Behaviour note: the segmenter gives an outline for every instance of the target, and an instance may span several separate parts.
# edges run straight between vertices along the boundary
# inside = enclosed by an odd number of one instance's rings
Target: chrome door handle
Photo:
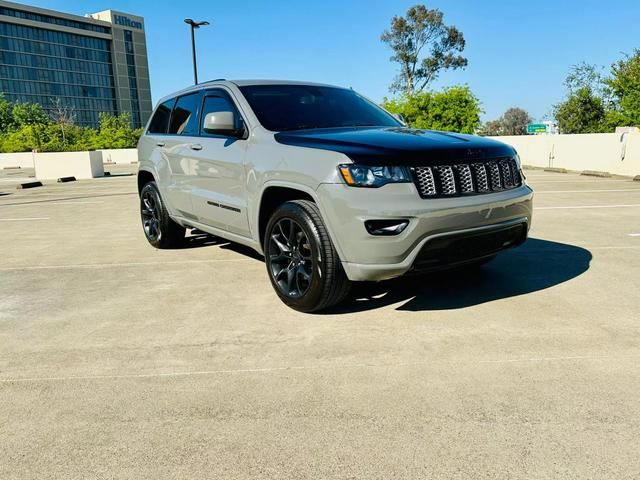
[[[198,144],[191,144],[190,147],[192,150],[196,150],[197,151],[202,150],[202,145]]]
[[[163,142],[157,142],[156,146],[157,145],[159,147],[164,147],[165,145],[165,143]]]

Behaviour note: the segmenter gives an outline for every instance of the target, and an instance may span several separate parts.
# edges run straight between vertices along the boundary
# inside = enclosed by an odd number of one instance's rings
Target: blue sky
[[[350,86],[377,101],[389,95],[388,87],[396,72],[396,66],[389,61],[390,51],[379,40],[380,33],[387,27],[392,16],[405,13],[417,0],[330,0],[316,1],[272,0],[215,1],[185,0],[33,0],[25,3],[80,14],[112,8],[145,17],[153,99],[157,99],[192,82],[190,43],[185,17],[209,21],[213,24],[198,31],[199,79],[228,78],[270,78],[308,80]],[[444,73],[433,87],[467,83],[482,102],[485,120],[495,118],[510,106],[522,106],[538,121],[549,115],[553,104],[564,96],[563,80],[570,66],[581,61],[608,66],[622,55],[640,47],[640,1],[550,0],[439,0],[424,2],[429,8],[439,8],[445,13],[445,23],[456,25],[464,34],[467,42],[465,53],[469,61],[468,69]]]

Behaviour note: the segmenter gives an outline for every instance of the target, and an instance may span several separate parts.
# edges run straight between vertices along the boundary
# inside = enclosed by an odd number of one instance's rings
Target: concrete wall
[[[102,154],[103,163],[129,164],[138,162],[138,154],[137,149],[133,148],[134,149],[111,149],[99,150]]]
[[[512,136],[491,137],[495,139],[511,145],[517,150],[524,165],[547,168],[563,168],[576,171],[583,171],[588,170],[606,172],[616,175],[633,176],[640,175],[640,133],[632,132],[623,133],[559,135]]]
[[[31,152],[25,152],[23,153],[0,153],[0,169],[5,168],[13,168],[17,167],[24,168],[34,168],[34,154]]]
[[[104,176],[103,162],[101,152],[97,151],[83,151],[81,152],[39,153],[35,157],[35,175],[38,180],[54,180],[63,177],[69,177],[73,176],[77,179],[87,179]]]

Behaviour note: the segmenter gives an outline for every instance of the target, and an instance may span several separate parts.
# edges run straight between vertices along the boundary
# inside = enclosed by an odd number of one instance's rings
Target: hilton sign
[[[121,26],[133,28],[142,30],[144,25],[140,22],[131,20],[130,18],[120,15],[114,15],[114,23]]]

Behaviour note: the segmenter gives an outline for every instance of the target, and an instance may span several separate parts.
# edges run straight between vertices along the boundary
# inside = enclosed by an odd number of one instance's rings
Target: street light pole
[[[211,24],[207,21],[196,22],[192,19],[188,18],[183,21],[191,26],[191,32],[192,54],[193,59],[194,79],[194,84],[198,85],[197,68],[197,62],[195,42],[195,29],[197,29],[201,26],[205,26]]]

